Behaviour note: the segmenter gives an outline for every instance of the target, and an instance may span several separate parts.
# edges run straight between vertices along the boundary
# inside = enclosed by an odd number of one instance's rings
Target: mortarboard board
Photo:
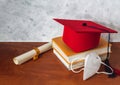
[[[63,25],[64,25],[64,30],[62,40],[63,38],[63,40],[73,51],[78,52],[79,52],[91,49],[97,47],[99,43],[100,35],[102,33],[116,33],[118,32],[102,25],[96,23],[92,21],[84,20],[76,20],[60,19],[53,19],[56,21]]]

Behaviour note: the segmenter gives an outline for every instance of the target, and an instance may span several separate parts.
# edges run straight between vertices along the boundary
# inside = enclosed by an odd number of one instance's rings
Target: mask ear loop
[[[71,67],[72,72],[77,73],[81,72],[81,71],[85,69],[83,68],[79,69],[81,70],[75,71],[73,68],[73,63],[79,59],[77,58],[76,58],[72,60],[70,64],[70,69]]]
[[[110,67],[111,73],[105,72],[95,72],[98,74],[102,74],[100,73],[107,74],[108,75],[113,73],[113,69],[108,65],[102,62],[100,63],[108,67],[109,69]]]

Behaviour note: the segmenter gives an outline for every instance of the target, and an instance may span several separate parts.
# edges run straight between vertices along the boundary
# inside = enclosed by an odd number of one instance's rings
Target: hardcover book
[[[96,48],[81,52],[77,53],[72,50],[66,45],[62,39],[62,37],[55,37],[57,38],[53,38],[52,41],[53,52],[58,58],[65,66],[68,70],[71,70],[70,65],[71,65],[71,61],[75,58],[76,58],[80,59],[74,62],[72,67],[74,68],[72,69],[76,69],[84,66],[84,60],[87,54],[89,54],[91,52],[95,52],[100,56],[103,61],[107,58],[107,48],[108,42],[102,38],[100,38],[100,42],[98,46]],[[109,52],[111,52],[111,43],[110,45]]]
[[[86,55],[90,53],[91,52],[95,52],[99,55],[102,55],[107,53],[107,50],[108,42],[102,38],[100,38],[100,40],[99,44],[96,48],[81,52],[77,53],[72,50],[66,45],[62,39],[62,37],[55,37],[57,38],[53,38],[52,41],[52,45],[53,49],[55,49],[58,53],[59,51],[60,56],[61,54],[62,56],[67,62],[71,62],[74,58],[79,58],[80,60],[84,60]],[[111,52],[111,45],[110,43],[109,52]]]

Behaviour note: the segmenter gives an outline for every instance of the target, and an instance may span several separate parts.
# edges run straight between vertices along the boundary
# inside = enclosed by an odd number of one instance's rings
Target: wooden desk
[[[108,78],[107,75],[102,74],[96,75],[93,77],[85,81],[82,80],[83,72],[76,74],[72,73],[72,72],[67,70],[64,66],[57,58],[53,53],[52,50],[40,55],[39,57],[40,57],[37,61],[33,61],[31,60],[23,64],[18,66],[14,64],[12,60],[13,58],[14,57],[27,51],[32,49],[34,47],[41,45],[45,43],[26,42],[15,42],[17,43],[11,42],[10,43],[4,42],[6,43],[2,42],[0,44],[0,85],[107,85],[120,85],[120,76],[117,77],[112,79],[113,78]],[[110,62],[113,66],[120,68],[120,56],[119,58],[120,51],[120,43],[113,43],[112,49],[112,53],[111,57]]]

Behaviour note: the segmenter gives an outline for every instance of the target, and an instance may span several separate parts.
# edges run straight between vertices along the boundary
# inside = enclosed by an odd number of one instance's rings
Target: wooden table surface
[[[105,84],[112,85],[120,85],[120,76],[118,76],[115,78],[108,78],[108,76],[103,74],[96,75],[89,79],[85,81],[82,80],[83,76],[83,72],[76,74],[72,73],[72,72],[67,70],[64,66],[57,58],[53,53],[52,50],[50,50],[39,56],[40,57],[39,59],[35,61],[31,60],[21,65],[15,65],[12,60],[13,58],[14,57],[19,55],[25,52],[30,50],[35,47],[43,44],[45,43],[35,42],[0,42],[0,85],[107,85]],[[113,43],[112,48],[112,52],[110,60],[111,65],[115,67],[120,68],[120,54],[120,43]]]

